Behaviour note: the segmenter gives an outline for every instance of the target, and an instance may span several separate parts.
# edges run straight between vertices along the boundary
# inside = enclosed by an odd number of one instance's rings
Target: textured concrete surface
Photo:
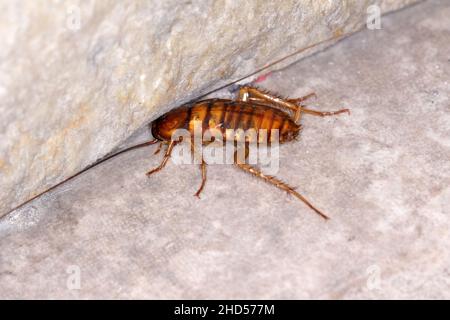
[[[260,5],[261,1],[180,1],[176,0],[126,1],[103,0],[75,1],[6,1],[0,2],[0,216],[18,205],[84,168],[116,147],[140,127],[168,109],[230,81],[242,77],[271,62],[304,47],[328,38],[339,32],[347,33],[360,28],[367,22],[367,6],[377,4],[384,13],[418,0],[367,0],[337,1],[283,0]]]
[[[198,166],[177,166],[172,163],[163,171],[147,179],[145,171],[159,163],[161,156],[152,156],[153,147],[126,154],[91,170],[81,176],[0,220],[0,298],[363,298],[450,298],[450,220],[448,207],[450,200],[450,40],[450,3],[446,1],[428,1],[382,18],[382,30],[366,30],[329,49],[273,74],[259,85],[292,98],[315,90],[319,99],[311,101],[311,107],[323,110],[349,107],[353,114],[324,119],[304,116],[301,141],[282,146],[279,177],[294,185],[330,216],[332,220],[325,222],[294,198],[229,166],[209,166],[207,186],[200,201],[192,196],[201,181]],[[143,132],[136,140],[143,140],[148,132]]]

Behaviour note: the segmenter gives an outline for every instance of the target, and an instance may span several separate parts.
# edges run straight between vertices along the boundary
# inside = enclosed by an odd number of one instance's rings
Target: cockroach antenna
[[[36,195],[19,205],[9,211],[6,215],[16,210],[21,208],[35,199],[49,192],[66,183],[87,171],[113,158],[122,154],[133,150],[138,149],[155,144],[159,142],[159,140],[155,139],[153,140],[131,146],[117,152],[109,154],[97,161],[71,176],[51,187]]]

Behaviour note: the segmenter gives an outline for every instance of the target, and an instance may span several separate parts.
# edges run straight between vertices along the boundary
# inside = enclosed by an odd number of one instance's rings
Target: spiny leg
[[[298,105],[302,102],[308,100],[308,99],[313,97],[317,98],[317,95],[313,92],[309,94],[299,98],[296,98],[288,99],[286,100],[296,105]]]
[[[164,168],[167,162],[171,155],[172,151],[174,147],[178,142],[173,140],[169,143],[168,149],[166,151],[162,161],[160,165],[152,169],[145,174],[148,176],[149,176],[154,173],[159,171]]]
[[[194,195],[199,198],[200,198],[199,196],[203,189],[205,185],[207,177],[206,176],[206,163],[202,158],[202,163],[200,165],[202,176],[202,180],[201,185],[197,192]]]
[[[313,210],[323,218],[327,220],[330,218],[316,208],[304,197],[300,194],[292,187],[275,177],[266,175],[259,170],[247,164],[243,164],[235,163],[236,166],[242,170],[262,179],[271,184],[277,187],[282,190],[283,190],[296,197],[305,203],[309,207]]]
[[[275,104],[280,107],[286,110],[291,111],[295,111],[299,108],[293,103],[288,101],[274,95],[269,94],[258,89],[253,87],[248,86],[244,86],[239,89],[238,96],[237,100],[242,101],[251,101],[249,100],[258,101],[263,101],[267,102],[271,104]]]
[[[303,108],[305,107],[300,106],[300,111],[311,115],[318,116],[322,117],[329,116],[337,115],[343,113],[348,113],[350,116],[350,110],[348,109],[342,109],[335,111],[319,111]]]
[[[289,101],[273,95],[264,92],[258,89],[248,86],[244,86],[239,89],[238,98],[236,98],[240,101],[262,101],[270,104],[274,104],[283,110],[289,112],[295,112],[294,117],[294,121],[296,122],[300,119],[301,115],[300,108],[296,104]]]

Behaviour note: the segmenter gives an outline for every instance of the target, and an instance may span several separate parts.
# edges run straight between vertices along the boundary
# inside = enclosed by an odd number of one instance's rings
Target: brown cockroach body
[[[300,103],[315,94],[311,94],[297,99],[283,99],[251,87],[241,87],[236,100],[224,99],[207,99],[182,106],[167,113],[153,122],[152,127],[152,133],[155,141],[160,141],[160,146],[156,152],[157,153],[163,145],[169,145],[160,165],[146,173],[150,175],[162,169],[166,164],[175,145],[180,142],[172,139],[175,129],[188,129],[193,138],[194,132],[194,122],[199,120],[203,131],[210,129],[218,129],[222,132],[222,136],[226,139],[225,130],[230,129],[236,130],[241,129],[245,131],[252,129],[259,133],[261,128],[267,130],[269,143],[271,129],[279,129],[279,143],[282,144],[294,140],[299,134],[301,127],[299,123],[302,114],[305,113],[320,116],[334,115],[350,111],[346,109],[331,112],[321,112],[307,109]],[[315,207],[292,187],[275,177],[266,175],[256,168],[248,164],[236,161],[235,165],[242,170],[262,179],[298,198],[325,219],[329,218]],[[202,160],[201,164],[202,178],[201,186],[195,195],[199,196],[206,182],[206,163]],[[236,140],[236,135],[231,138]]]

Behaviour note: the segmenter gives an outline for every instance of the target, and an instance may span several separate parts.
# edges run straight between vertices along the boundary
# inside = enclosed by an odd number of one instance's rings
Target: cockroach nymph
[[[150,175],[162,169],[166,164],[171,155],[173,148],[179,141],[172,141],[171,134],[177,129],[187,129],[191,132],[192,122],[200,120],[204,131],[211,129],[211,119],[216,128],[221,128],[223,135],[223,130],[228,129],[236,130],[241,129],[245,131],[252,128],[258,132],[262,129],[266,129],[269,133],[272,129],[279,129],[279,144],[285,143],[293,140],[298,137],[301,127],[299,123],[303,113],[324,117],[346,112],[350,113],[348,109],[343,109],[331,112],[320,112],[305,108],[301,103],[310,97],[315,95],[314,93],[297,99],[285,99],[249,86],[244,86],[239,89],[237,100],[225,99],[210,99],[189,103],[173,110],[155,120],[151,126],[154,140],[138,144],[108,155],[75,174],[35,195],[9,211],[9,213],[22,207],[44,194],[77,177],[87,171],[119,155],[132,150],[151,145],[160,142],[159,146],[155,153],[159,152],[163,146],[168,146],[162,161],[159,166],[149,171],[146,175]],[[237,162],[234,164],[240,169],[264,180],[298,198],[323,218],[328,219],[326,215],[316,208],[292,187],[275,177],[264,174],[257,168],[246,163]],[[336,30],[333,36],[329,38],[302,48],[282,58],[270,63],[255,71],[243,77],[205,94],[202,97],[241,81],[300,53],[322,44],[345,36],[341,30]],[[194,195],[199,196],[204,187],[206,180],[206,164],[202,159],[201,164],[202,180],[200,188]]]
[[[187,129],[193,137],[193,121],[200,121],[203,130],[213,129],[219,129],[226,138],[225,129],[231,129],[236,130],[240,129],[244,130],[253,129],[257,132],[261,129],[265,129],[269,132],[273,129],[279,129],[279,143],[282,144],[294,140],[299,134],[301,127],[300,120],[303,113],[322,117],[340,114],[345,112],[349,113],[348,108],[330,112],[321,112],[305,108],[301,103],[314,95],[313,93],[303,97],[294,99],[284,99],[253,87],[244,86],[239,89],[237,100],[225,99],[208,99],[187,104],[172,110],[155,120],[151,125],[152,134],[155,139],[147,144],[161,143],[155,153],[159,152],[163,146],[167,146],[163,159],[159,166],[146,173],[149,176],[163,169],[171,155],[173,147],[181,141],[171,139],[176,129]],[[328,219],[328,216],[315,207],[303,196],[292,187],[275,177],[266,175],[257,168],[246,163],[235,161],[234,165],[238,168],[257,177],[262,179],[280,189],[285,191],[299,199],[323,218]],[[206,162],[202,159],[200,166],[202,175],[202,182],[195,196],[199,196],[206,184]]]

